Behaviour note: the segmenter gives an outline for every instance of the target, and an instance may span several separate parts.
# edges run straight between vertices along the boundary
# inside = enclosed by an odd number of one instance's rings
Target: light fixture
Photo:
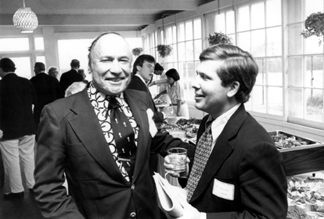
[[[38,25],[38,20],[36,15],[29,7],[25,7],[25,0],[23,0],[23,8],[19,8],[15,13],[13,16],[13,23],[15,27],[21,30],[21,33],[32,33],[34,29],[36,29]]]

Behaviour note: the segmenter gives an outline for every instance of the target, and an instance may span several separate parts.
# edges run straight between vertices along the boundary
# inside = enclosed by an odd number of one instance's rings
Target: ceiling
[[[111,31],[138,31],[150,24],[154,24],[155,21],[167,16],[184,11],[195,11],[197,7],[211,1],[212,0],[0,0],[0,25],[11,26],[13,25],[12,19],[13,15],[17,9],[23,7],[25,2],[25,7],[29,7],[38,17],[39,26],[53,26],[58,31],[94,31],[97,29],[103,29]]]

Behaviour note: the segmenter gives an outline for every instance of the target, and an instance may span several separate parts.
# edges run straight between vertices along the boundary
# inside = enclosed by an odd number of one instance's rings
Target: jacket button
[[[134,212],[133,211],[130,215],[131,218],[135,218],[136,217],[136,213]]]
[[[132,184],[131,187],[132,190],[136,189],[135,188],[135,184]]]

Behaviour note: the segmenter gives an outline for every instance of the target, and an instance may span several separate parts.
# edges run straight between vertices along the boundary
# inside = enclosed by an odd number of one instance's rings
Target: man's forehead
[[[108,53],[111,55],[120,55],[122,54],[123,56],[127,54],[127,56],[131,56],[131,51],[129,46],[125,39],[120,36],[113,34],[108,34],[110,35],[105,35],[100,38],[92,50],[92,53],[98,54],[99,53]]]

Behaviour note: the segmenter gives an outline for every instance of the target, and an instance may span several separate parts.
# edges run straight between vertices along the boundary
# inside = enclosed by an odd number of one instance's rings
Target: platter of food
[[[194,143],[198,131],[199,125],[201,122],[201,120],[199,119],[192,118],[190,119],[178,118],[174,123],[172,119],[172,122],[170,123],[166,122],[162,127],[162,131],[166,131],[170,133],[170,134],[174,134],[178,136],[181,134],[182,138],[185,138],[187,140],[189,140]]]
[[[292,176],[287,178],[288,187],[287,192],[288,206],[288,211],[287,218],[291,219],[304,218],[311,219],[315,219],[324,218],[324,180],[322,171],[315,173],[311,173]]]
[[[318,141],[294,135],[286,132],[280,131],[270,131],[272,132],[268,132],[274,142],[276,147],[280,150],[288,150],[303,149],[306,147],[314,147],[323,146],[323,143]]]

